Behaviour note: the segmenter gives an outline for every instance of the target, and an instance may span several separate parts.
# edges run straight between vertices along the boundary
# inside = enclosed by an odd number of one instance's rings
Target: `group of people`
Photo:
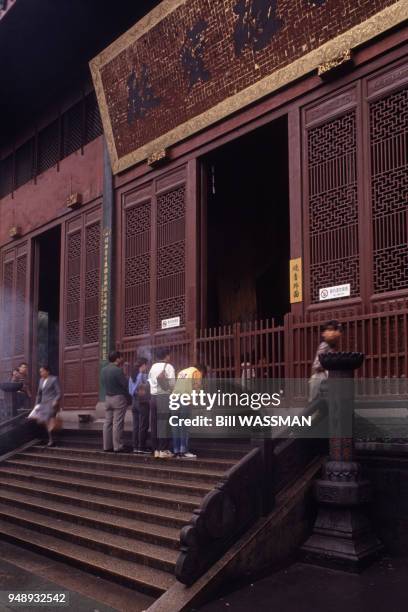
[[[176,377],[175,369],[170,360],[170,351],[165,348],[159,348],[156,353],[156,361],[148,368],[148,358],[140,357],[131,376],[127,377],[123,370],[123,359],[120,352],[116,351],[109,354],[109,364],[102,369],[102,382],[106,395],[106,413],[103,431],[103,448],[105,452],[128,452],[123,443],[124,422],[127,409],[131,405],[133,421],[132,441],[134,454],[150,454],[161,459],[176,457],[191,459],[197,458],[189,449],[188,431],[184,424],[170,429],[168,422],[169,412],[169,397],[172,392],[189,393],[194,389],[199,390],[207,371],[204,365],[198,364],[181,370]],[[48,436],[48,446],[55,446],[53,432],[58,428],[58,414],[61,397],[61,390],[57,376],[52,376],[48,365],[42,365],[39,369],[40,378],[34,406],[27,418],[46,428]],[[324,353],[338,350],[342,333],[342,325],[336,320],[331,320],[323,328],[322,337],[312,367],[312,373],[309,383],[309,402],[318,398],[322,381],[327,378],[327,373],[322,366],[319,357]],[[12,371],[11,382],[22,383],[17,395],[17,408],[29,408],[32,404],[32,397],[28,377],[28,364],[24,361]],[[190,409],[189,405],[179,407],[180,418],[188,416]],[[149,428],[151,449],[147,444]]]
[[[55,441],[53,435],[58,423],[57,415],[60,407],[61,393],[60,385],[57,377],[52,375],[48,365],[42,365],[39,369],[39,374],[40,378],[37,393],[35,398],[34,407],[29,414],[27,418],[46,428],[48,436],[48,446],[55,446]],[[22,362],[19,366],[13,369],[11,378],[11,382],[20,383],[21,387],[16,393],[17,409],[27,409],[32,407],[32,396],[28,376],[28,363]]]
[[[172,392],[180,392],[187,393],[200,388],[202,379],[206,374],[205,366],[198,364],[181,370],[176,377],[175,369],[170,360],[170,351],[165,348],[159,348],[156,353],[156,360],[149,369],[147,357],[140,357],[131,376],[127,378],[123,370],[123,357],[117,350],[109,355],[109,363],[102,371],[101,381],[105,391],[105,406],[106,412],[103,433],[103,448],[105,452],[128,452],[123,443],[123,434],[125,417],[128,406],[131,405],[132,411],[133,430],[132,434],[133,452],[139,454],[152,454],[156,458],[164,459],[173,457],[195,459],[196,455],[189,450],[188,429],[183,425],[170,429],[168,422],[169,412],[169,397]],[[181,416],[187,416],[190,407],[184,406],[179,409]],[[147,446],[149,427],[151,449]]]

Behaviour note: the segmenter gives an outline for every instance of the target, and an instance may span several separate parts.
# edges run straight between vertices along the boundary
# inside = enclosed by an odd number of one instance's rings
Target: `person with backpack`
[[[152,446],[155,458],[170,458],[174,456],[169,449],[169,436],[168,432],[169,428],[168,420],[169,416],[169,397],[175,385],[175,370],[173,366],[170,362],[170,351],[166,348],[162,348],[157,349],[156,356],[157,361],[153,364],[149,372],[148,379],[151,395],[150,404],[151,426]]]
[[[150,402],[150,386],[147,377],[147,358],[142,357],[137,360],[134,374],[129,379],[129,393],[132,399],[132,406],[133,428],[132,434],[133,448],[133,452],[139,454],[151,454],[146,445],[147,437],[149,426]]]

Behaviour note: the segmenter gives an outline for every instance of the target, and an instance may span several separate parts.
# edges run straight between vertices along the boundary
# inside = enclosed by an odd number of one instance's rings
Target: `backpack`
[[[166,369],[167,363],[165,363],[163,370],[157,376],[157,382],[159,387],[164,391],[170,391],[170,386],[169,379],[166,375]]]
[[[151,396],[150,388],[150,384],[147,380],[145,383],[140,383],[137,389],[136,395],[141,402],[147,402],[149,401]]]

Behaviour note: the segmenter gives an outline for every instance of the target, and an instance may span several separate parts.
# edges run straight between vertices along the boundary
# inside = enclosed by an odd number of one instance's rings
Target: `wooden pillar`
[[[113,318],[114,314],[114,301],[113,299],[114,289],[112,281],[113,257],[114,221],[114,200],[113,179],[109,155],[107,147],[106,140],[104,140],[104,149],[103,162],[104,166],[103,185],[102,218],[102,238],[101,261],[101,290],[100,313],[100,368],[107,364],[109,351],[114,348]],[[100,399],[104,399],[105,396],[104,389],[100,388]]]
[[[198,219],[198,211],[197,200],[198,184],[197,161],[194,159],[189,161],[187,168],[186,209],[186,227],[185,231],[186,245],[186,330],[193,344],[194,338],[197,325],[198,301],[198,230],[199,226]],[[190,358],[191,360],[194,356],[194,346]]]
[[[300,112],[299,107],[294,107],[289,110],[288,117],[288,152],[289,174],[289,207],[290,229],[290,259],[302,257],[302,267],[304,264],[302,221],[302,186],[301,182],[302,178],[301,161],[301,135]],[[304,311],[304,302],[291,304],[291,313],[295,315],[303,315]],[[303,289],[303,300],[305,293]]]

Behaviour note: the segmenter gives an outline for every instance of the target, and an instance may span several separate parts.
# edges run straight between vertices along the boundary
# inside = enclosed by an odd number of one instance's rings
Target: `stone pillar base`
[[[358,474],[358,464],[344,462],[327,462],[325,469],[326,476],[342,479],[346,476],[351,480],[334,480],[324,479],[318,480],[316,484],[316,497],[319,504],[318,515],[313,529],[313,533],[301,549],[302,559],[308,562],[349,571],[358,572],[373,561],[383,547],[371,529],[370,523],[360,506],[369,500],[370,490],[368,481],[351,479]]]
[[[302,561],[354,572],[359,572],[372,562],[378,555],[382,547],[379,541],[372,532],[368,520],[356,509],[351,509],[320,508],[313,533],[301,549]]]

